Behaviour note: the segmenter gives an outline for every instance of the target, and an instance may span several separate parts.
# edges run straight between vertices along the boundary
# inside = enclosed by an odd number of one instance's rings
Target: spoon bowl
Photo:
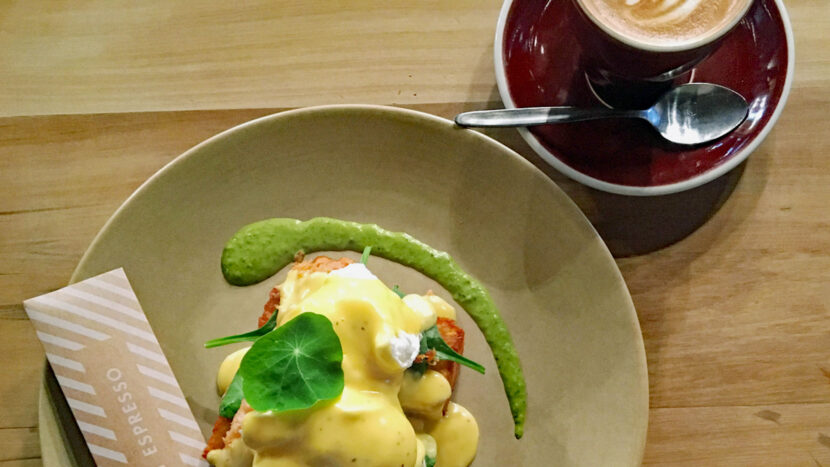
[[[723,137],[743,122],[748,112],[748,103],[740,94],[726,87],[707,83],[691,83],[676,87],[664,94],[650,108],[642,110],[622,110],[602,108],[548,107],[521,108],[467,112],[456,115],[455,124],[464,127],[520,127],[608,118],[638,118],[648,121],[665,140],[682,145],[697,145]]]

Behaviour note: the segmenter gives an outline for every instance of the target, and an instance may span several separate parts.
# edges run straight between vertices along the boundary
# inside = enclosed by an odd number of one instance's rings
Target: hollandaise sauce
[[[480,433],[473,415],[459,404],[448,402],[452,391],[450,383],[440,372],[429,369],[420,375],[408,370],[419,353],[418,334],[434,326],[439,318],[455,319],[455,309],[436,295],[407,295],[403,299],[381,282],[363,264],[357,263],[331,272],[292,269],[279,289],[280,301],[276,329],[307,312],[323,315],[330,321],[341,345],[344,388],[339,397],[302,410],[257,412],[244,403],[235,416],[226,447],[208,452],[207,460],[219,467],[253,466],[258,467],[333,466],[340,465],[389,467],[394,466],[423,467],[430,458],[437,467],[465,467],[474,460]],[[218,393],[224,393],[248,350],[242,349],[229,355],[221,365],[217,379]]]
[[[494,355],[513,416],[516,438],[522,437],[526,410],[526,387],[517,353],[508,330],[488,292],[478,281],[463,271],[447,253],[436,250],[405,233],[387,231],[374,224],[363,224],[329,218],[320,217],[304,221],[287,218],[268,219],[245,226],[230,239],[223,250],[221,263],[224,276],[229,283],[236,285],[250,285],[266,279],[290,263],[298,251],[348,250],[360,252],[367,246],[372,246],[372,254],[394,261],[417,270],[440,283],[468,313],[482,332]]]

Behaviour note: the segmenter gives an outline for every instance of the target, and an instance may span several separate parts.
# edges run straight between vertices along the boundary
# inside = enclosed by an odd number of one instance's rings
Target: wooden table
[[[39,465],[37,397],[44,355],[20,302],[65,285],[80,256],[103,223],[140,183],[181,152],[223,129],[285,108],[334,103],[372,103],[404,106],[448,117],[464,109],[500,106],[493,73],[492,40],[500,0],[289,2],[188,2],[105,0],[81,2],[30,1],[0,4],[0,348],[5,376],[0,380],[0,465]],[[744,166],[701,189],[667,197],[644,199],[606,195],[579,186],[546,167],[512,130],[490,132],[548,173],[584,210],[616,254],[638,311],[648,356],[651,410],[645,464],[830,466],[830,138],[826,114],[830,101],[830,1],[790,0],[788,4],[797,43],[796,77],[788,105],[774,131]]]

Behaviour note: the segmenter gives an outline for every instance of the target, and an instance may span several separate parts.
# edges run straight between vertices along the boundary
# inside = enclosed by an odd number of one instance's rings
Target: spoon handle
[[[504,127],[533,126],[552,123],[572,122],[605,118],[626,117],[638,117],[640,113],[602,108],[550,107],[530,107],[528,108],[520,108],[466,112],[458,114],[455,118],[455,124],[464,127]]]

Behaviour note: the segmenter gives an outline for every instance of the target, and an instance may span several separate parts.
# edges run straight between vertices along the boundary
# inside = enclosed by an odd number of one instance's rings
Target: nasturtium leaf
[[[342,393],[344,386],[344,376],[341,364],[343,356],[340,341],[329,319],[322,315],[308,312],[301,314],[257,340],[241,361],[239,372],[243,379],[243,392],[245,400],[255,411],[284,411],[306,409],[321,401],[333,399]]]
[[[421,347],[427,346],[426,348],[435,350],[435,354],[439,359],[452,361],[468,367],[480,373],[484,374],[485,370],[484,366],[457,353],[444,341],[437,326],[433,326],[423,332],[421,336]]]
[[[255,341],[262,336],[273,330],[276,326],[276,322],[278,311],[276,309],[267,322],[261,327],[253,331],[241,334],[234,335],[210,340],[204,343],[205,348],[210,348],[246,341]]]
[[[243,396],[242,389],[243,377],[237,372],[231,382],[221,400],[220,404],[219,413],[222,417],[233,418],[237,411],[239,410]]]

